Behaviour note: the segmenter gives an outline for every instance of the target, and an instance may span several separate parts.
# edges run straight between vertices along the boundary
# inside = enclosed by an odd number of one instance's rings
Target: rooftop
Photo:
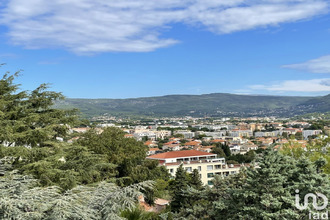
[[[159,159],[176,158],[188,157],[201,156],[216,156],[216,154],[209,153],[201,151],[193,150],[184,150],[182,151],[172,151],[158,154],[147,157],[147,158],[154,159]]]

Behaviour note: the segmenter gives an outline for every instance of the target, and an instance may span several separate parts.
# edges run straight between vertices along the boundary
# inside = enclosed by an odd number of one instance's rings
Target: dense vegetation
[[[212,188],[207,187],[198,191],[192,187],[187,186],[184,190],[180,192],[181,198],[181,204],[180,209],[176,212],[176,216],[185,219],[308,219],[309,211],[316,212],[311,205],[305,210],[300,211],[295,206],[295,196],[297,188],[302,194],[311,193],[322,193],[329,198],[330,194],[330,187],[329,176],[318,172],[318,166],[309,161],[307,158],[294,159],[283,155],[279,152],[268,149],[263,154],[258,163],[259,168],[256,169],[252,167],[243,170],[237,175],[224,178],[216,176],[214,180],[214,184]]]
[[[291,116],[314,112],[323,112],[330,111],[329,106],[330,96],[318,97],[314,98],[308,97],[263,96],[241,95],[214,93],[215,94],[197,95],[173,95],[158,97],[154,97],[127,99],[68,99],[57,102],[56,107],[63,109],[76,108],[80,109],[84,116],[88,117],[101,115],[107,113],[114,115],[125,116],[129,115],[152,116],[180,116],[184,115],[201,116],[207,115],[212,116],[241,116],[256,115],[261,116],[268,115]]]

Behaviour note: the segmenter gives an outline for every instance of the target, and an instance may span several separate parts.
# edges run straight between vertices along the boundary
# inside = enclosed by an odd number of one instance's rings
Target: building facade
[[[216,154],[201,151],[193,150],[186,150],[182,151],[168,152],[154,155],[147,157],[147,159],[158,160],[160,164],[165,166],[169,171],[172,176],[175,176],[177,170],[182,163],[184,169],[190,174],[196,168],[199,172],[202,183],[210,186],[213,185],[212,180],[215,175],[227,176],[229,175],[238,173],[242,165],[229,165],[225,163],[225,158],[217,158]]]

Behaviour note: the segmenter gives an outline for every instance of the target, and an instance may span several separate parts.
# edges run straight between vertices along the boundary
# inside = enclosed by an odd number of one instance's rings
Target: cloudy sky
[[[293,95],[312,96],[330,94],[330,2],[326,0],[159,0],[51,0],[0,0],[0,63],[5,63],[0,72],[24,70],[18,81],[24,89],[32,90],[41,83],[51,83],[52,89],[63,92],[67,97],[84,98],[122,98],[165,95],[170,94],[202,94],[220,92],[244,94]]]

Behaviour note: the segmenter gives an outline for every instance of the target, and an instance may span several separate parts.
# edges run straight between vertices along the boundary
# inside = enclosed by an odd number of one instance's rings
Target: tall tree
[[[0,143],[8,146],[21,145],[25,145],[33,147],[42,147],[48,144],[49,140],[56,140],[56,137],[64,137],[67,133],[70,124],[74,123],[76,119],[75,110],[64,110],[54,109],[53,105],[55,101],[64,98],[62,94],[57,92],[47,91],[48,87],[46,84],[43,84],[31,92],[23,91],[18,92],[20,85],[14,84],[14,80],[19,76],[19,72],[12,75],[6,74],[5,73],[0,81]]]
[[[189,185],[194,188],[200,190],[202,188],[203,184],[201,180],[200,175],[197,169],[194,169],[192,173],[190,174],[190,178]]]
[[[173,186],[172,187],[173,191],[172,192],[173,197],[171,203],[171,210],[173,210],[175,212],[179,211],[183,206],[186,202],[187,197],[185,195],[185,191],[188,187],[189,181],[187,173],[183,167],[182,163],[178,168],[176,172],[176,173]]]

